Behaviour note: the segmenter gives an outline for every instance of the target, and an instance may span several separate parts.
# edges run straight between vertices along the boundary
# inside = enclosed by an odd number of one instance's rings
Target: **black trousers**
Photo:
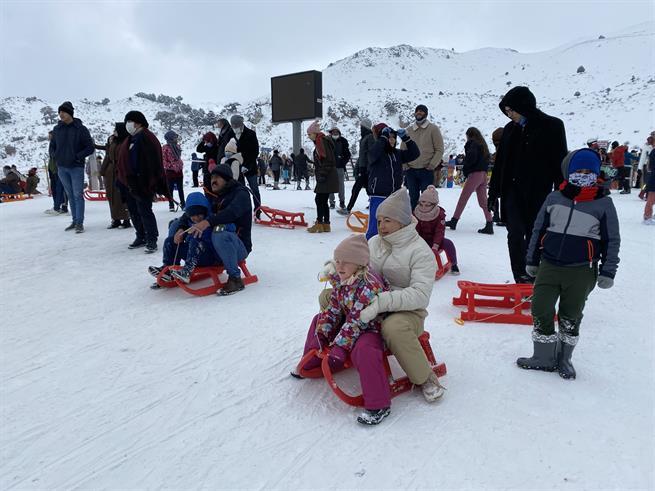
[[[178,193],[179,203],[182,209],[185,207],[185,199],[183,187],[183,179],[184,178],[180,177],[176,179],[167,179],[169,191],[171,198],[173,197],[173,191],[175,187],[177,187]],[[175,204],[173,199],[169,199],[169,208],[174,208]]]
[[[519,192],[511,189],[507,197],[502,200],[503,211],[502,215],[506,223],[508,248],[513,276],[518,281],[521,276],[525,276],[526,256],[534,224],[538,211],[534,206],[530,206]]]
[[[358,169],[358,174],[352,189],[351,193],[351,197],[349,202],[346,208],[350,211],[352,210],[355,204],[359,194],[362,188],[367,190],[368,180],[368,174],[366,169]]]
[[[315,201],[317,209],[317,222],[319,223],[330,224],[330,210],[328,202],[329,200],[329,193],[316,193],[315,197]]]
[[[199,170],[194,170],[192,171],[193,187],[198,187],[199,185],[198,178]]]
[[[157,222],[152,209],[152,198],[144,198],[139,196],[135,196],[127,192],[127,207],[138,239],[142,239],[149,243],[157,243],[158,231]]]

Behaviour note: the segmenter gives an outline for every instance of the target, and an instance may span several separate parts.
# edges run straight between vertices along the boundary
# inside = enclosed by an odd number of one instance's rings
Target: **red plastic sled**
[[[340,388],[334,379],[328,363],[329,347],[321,351],[314,349],[305,354],[298,364],[296,370],[298,374],[305,378],[319,378],[324,377],[336,395],[346,404],[357,407],[361,407],[364,405],[363,394],[353,395],[348,394]],[[400,394],[409,391],[413,385],[407,376],[396,379],[394,380],[388,359],[391,354],[387,349],[384,359],[384,367],[390,384],[391,398],[395,397]],[[429,334],[426,330],[418,339],[425,353],[432,370],[440,377],[444,376],[447,372],[445,363],[437,363],[429,342]],[[321,366],[311,370],[304,370],[302,367],[316,355],[323,360]],[[349,358],[345,362],[344,368],[352,367]]]
[[[93,190],[85,189],[83,195],[84,193],[84,198],[89,201],[106,201],[107,199],[106,192],[102,190]]]
[[[24,193],[20,192],[22,193],[6,193],[0,194],[0,201],[5,202],[21,201],[29,199],[33,199],[33,197]]]
[[[533,295],[533,284],[485,284],[468,281],[458,281],[457,284],[461,291],[460,297],[453,297],[453,305],[467,306],[467,310],[461,312],[461,319],[465,321],[471,321],[533,325],[532,317],[530,313],[531,301],[524,299]],[[500,313],[476,310],[476,307],[487,307],[507,309],[512,309],[513,313]],[[523,312],[526,309],[528,313]]]
[[[264,206],[260,206],[258,209],[261,213],[260,218],[256,218],[255,222],[261,225],[282,228],[293,229],[297,226],[306,226],[308,225],[304,217],[304,213],[298,212],[289,212]]]
[[[368,229],[368,225],[369,215],[365,213],[359,211],[351,212],[347,219],[346,223],[349,229],[357,233],[365,233]]]
[[[439,250],[438,252],[433,249],[433,253],[435,254],[436,259],[438,268],[435,275],[435,281],[440,279],[451,270],[452,264],[448,258],[444,250]]]
[[[158,285],[165,288],[179,287],[188,293],[195,296],[206,296],[215,293],[227,283],[221,280],[220,276],[224,271],[224,266],[219,266],[199,267],[195,268],[192,274],[190,283],[188,284],[176,279],[169,281],[161,279],[165,272],[172,270],[181,269],[181,266],[168,266],[161,271],[156,280]],[[245,261],[240,261],[239,267],[243,273],[243,284],[248,285],[257,282],[259,278],[255,275],[251,274],[247,268]],[[193,283],[207,278],[211,278],[211,284],[207,286],[194,288]]]

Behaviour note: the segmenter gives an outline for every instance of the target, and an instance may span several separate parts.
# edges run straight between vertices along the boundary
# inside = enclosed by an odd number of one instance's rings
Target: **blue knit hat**
[[[588,148],[583,148],[571,152],[565,157],[562,163],[562,172],[565,178],[571,174],[583,169],[590,170],[596,174],[600,174],[600,169],[601,163],[600,158],[597,152]]]

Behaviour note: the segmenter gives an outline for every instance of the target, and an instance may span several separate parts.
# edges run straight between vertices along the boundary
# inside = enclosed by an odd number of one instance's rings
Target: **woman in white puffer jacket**
[[[424,397],[429,402],[434,402],[443,395],[443,389],[436,375],[431,369],[418,338],[422,334],[437,267],[433,252],[416,230],[416,220],[412,214],[408,190],[403,187],[386,198],[378,208],[376,214],[378,222],[378,235],[371,238],[369,242],[371,268],[384,276],[391,287],[391,291],[381,293],[361,314],[362,322],[368,322],[379,314],[387,314],[382,323],[382,335],[387,346],[394,355],[412,383],[421,386]]]

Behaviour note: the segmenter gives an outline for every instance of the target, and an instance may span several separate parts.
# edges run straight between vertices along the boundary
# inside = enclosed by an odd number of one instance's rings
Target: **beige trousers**
[[[421,385],[426,382],[431,372],[430,366],[418,338],[424,332],[424,318],[413,311],[392,312],[383,320],[381,333],[387,347],[396,358],[412,383],[417,385]],[[322,311],[328,304],[332,289],[324,289],[319,296],[319,304]]]

